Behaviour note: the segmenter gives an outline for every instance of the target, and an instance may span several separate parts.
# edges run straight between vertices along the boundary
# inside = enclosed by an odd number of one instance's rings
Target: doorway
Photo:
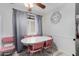
[[[79,3],[76,3],[75,8],[76,6],[75,11],[75,12],[76,18],[75,16],[76,22],[76,55],[79,56]]]
[[[2,47],[2,43],[1,45],[2,41],[1,43],[2,35],[2,24],[1,15],[0,17],[0,47]]]

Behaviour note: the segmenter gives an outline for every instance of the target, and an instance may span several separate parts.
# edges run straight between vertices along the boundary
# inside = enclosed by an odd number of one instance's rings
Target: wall
[[[0,23],[2,23],[1,27],[2,31],[1,30],[2,34],[1,32],[2,36],[1,34],[2,39],[4,37],[13,37],[13,30],[12,19],[12,15],[13,9],[12,11],[13,8],[25,11],[27,9],[25,7],[16,5],[16,4],[3,3],[0,3],[0,14],[2,22]],[[0,41],[0,46],[2,44]]]
[[[0,17],[0,48],[1,46],[1,15]]]
[[[52,35],[53,39],[59,50],[61,50],[65,52],[66,52],[67,55],[70,55],[75,54],[75,42],[73,40],[75,37],[75,4],[70,4],[72,3],[68,4],[65,4],[62,6],[54,9],[47,14],[44,15],[43,19],[42,23],[43,22],[42,26],[43,24],[43,35]],[[56,11],[60,11],[60,12],[62,15],[62,17],[59,23],[57,24],[53,24],[50,20],[51,14]]]
[[[4,37],[9,36],[13,36],[13,31],[12,18],[12,14],[13,10],[12,9],[14,8],[18,10],[24,11],[28,11],[27,10],[24,5],[18,3],[16,4],[4,3],[1,4],[0,2],[0,12],[2,19],[3,24],[2,25],[2,31],[3,29],[2,33],[3,31],[2,36]]]
[[[12,25],[13,27],[12,22],[12,11],[13,13],[12,8],[13,8],[21,10],[25,10],[23,6],[22,7],[17,5],[11,4],[3,3],[1,4],[0,5],[0,12],[2,19],[2,24],[3,22],[2,27],[2,33],[3,31],[2,36],[4,37],[9,36],[13,36],[13,28]]]

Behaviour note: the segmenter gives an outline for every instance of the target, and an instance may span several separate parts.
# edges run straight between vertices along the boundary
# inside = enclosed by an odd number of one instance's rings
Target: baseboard
[[[67,54],[69,53],[61,49],[57,49],[59,50],[57,51],[52,55],[55,56],[72,56],[72,54],[70,55],[71,54]]]

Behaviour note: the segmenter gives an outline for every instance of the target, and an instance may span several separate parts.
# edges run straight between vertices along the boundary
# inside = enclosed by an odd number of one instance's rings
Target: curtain
[[[27,16],[26,12],[24,12],[17,10],[14,9],[13,12],[14,10],[13,14],[14,12],[13,16],[13,20],[14,30],[14,35],[16,39],[16,42],[15,43],[17,52],[19,52],[23,50],[23,43],[22,45],[21,41],[23,37],[23,36],[27,34],[27,22],[26,18],[27,20]]]
[[[37,34],[42,36],[42,16],[38,15],[36,15],[36,19],[37,25]]]

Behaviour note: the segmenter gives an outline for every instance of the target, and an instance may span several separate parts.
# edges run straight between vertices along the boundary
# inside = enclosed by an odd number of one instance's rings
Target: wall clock
[[[62,16],[60,12],[58,11],[54,12],[51,16],[51,21],[52,23],[57,24],[60,20]]]

